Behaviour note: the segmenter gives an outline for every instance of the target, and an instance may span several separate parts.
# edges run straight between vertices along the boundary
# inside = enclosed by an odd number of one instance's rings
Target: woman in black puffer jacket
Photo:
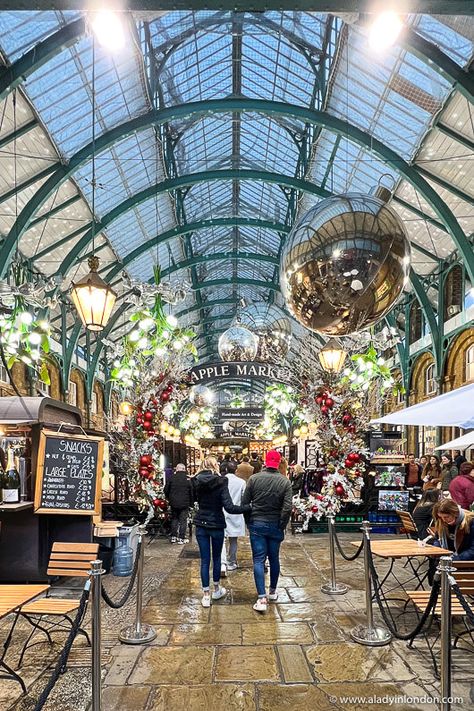
[[[211,603],[210,584],[210,573],[211,545],[212,549],[214,590],[212,594],[212,600],[218,600],[226,594],[226,589],[220,586],[221,564],[221,555],[224,539],[224,531],[226,524],[223,509],[229,514],[242,514],[251,510],[250,505],[240,506],[234,505],[230,496],[226,477],[219,476],[219,466],[217,460],[213,457],[209,457],[204,460],[202,469],[193,480],[194,498],[198,504],[199,508],[194,518],[194,524],[196,528],[196,538],[199,546],[201,559],[201,578],[203,590],[202,607],[210,607]]]

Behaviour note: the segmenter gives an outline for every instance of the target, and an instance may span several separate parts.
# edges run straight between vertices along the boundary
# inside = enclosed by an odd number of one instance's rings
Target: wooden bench
[[[60,598],[50,596],[37,599],[24,605],[20,609],[20,613],[32,626],[32,630],[26,641],[21,653],[18,665],[20,667],[28,647],[32,646],[31,641],[37,631],[41,631],[47,636],[48,640],[52,645],[50,633],[53,629],[65,629],[69,628],[61,622],[66,621],[67,625],[72,627],[73,623],[72,615],[79,609],[80,599]],[[53,546],[47,570],[48,577],[71,577],[88,578],[91,570],[91,562],[97,559],[99,547],[98,543],[69,543],[55,542]],[[89,636],[85,630],[79,627],[79,633],[84,635],[90,645]],[[60,618],[53,623],[44,620],[44,618]]]

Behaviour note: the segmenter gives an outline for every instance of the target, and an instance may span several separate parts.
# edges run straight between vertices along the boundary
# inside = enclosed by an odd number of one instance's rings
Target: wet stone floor
[[[199,565],[195,542],[184,546],[171,545],[165,540],[153,541],[146,549],[144,597],[144,620],[153,625],[158,635],[150,645],[126,646],[118,641],[118,632],[134,618],[134,597],[118,612],[102,605],[103,633],[103,711],[164,711],[170,709],[193,711],[279,711],[309,709],[323,711],[396,709],[402,711],[441,708],[434,698],[439,696],[439,682],[435,677],[425,640],[420,636],[410,650],[405,642],[395,640],[385,647],[371,648],[351,642],[350,631],[365,620],[365,602],[362,558],[347,563],[337,555],[337,580],[351,586],[347,595],[330,597],[319,590],[328,577],[329,563],[326,535],[288,535],[282,547],[282,570],[278,600],[264,616],[251,610],[255,595],[248,538],[239,543],[239,569],[230,573],[223,582],[229,593],[209,609],[201,608]],[[32,711],[64,642],[64,632],[54,634],[54,646],[42,640],[27,652],[21,672],[29,690],[24,697],[17,682],[0,679],[0,711]],[[61,676],[44,707],[45,711],[88,711],[90,707],[90,651],[83,637],[75,640],[66,673]],[[470,651],[454,651],[453,696],[459,697],[452,709],[474,709],[474,658]],[[20,625],[6,659],[15,668],[27,628]],[[104,585],[116,599],[127,580],[106,575]],[[411,613],[398,617],[397,626],[401,631],[414,627],[417,618]],[[345,550],[353,552],[348,542],[358,538],[359,534],[340,534]],[[9,620],[1,621],[0,642],[4,639]],[[408,577],[409,573],[397,562],[397,575]],[[393,610],[401,616],[403,603],[393,602]],[[376,558],[377,567],[382,575],[387,566]],[[434,624],[429,639],[436,637],[437,628]]]

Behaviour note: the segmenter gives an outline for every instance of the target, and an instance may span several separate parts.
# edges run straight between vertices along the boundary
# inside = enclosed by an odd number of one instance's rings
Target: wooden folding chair
[[[461,592],[467,599],[470,608],[474,615],[474,561],[453,561],[453,566],[457,569],[452,574]],[[469,635],[474,646],[474,629],[468,625],[466,614],[462,606],[455,595],[452,592],[451,603],[451,617],[460,618],[466,630],[457,634],[454,639],[453,647],[456,647],[460,639],[465,635]],[[423,613],[427,606],[432,591],[415,590],[406,592],[409,598],[418,613]],[[438,676],[438,664],[433,650],[439,637],[439,633],[430,645],[426,632],[424,635],[431,655],[436,675]],[[441,598],[440,596],[433,614],[434,619],[441,621],[442,611]],[[408,645],[412,646],[413,640]],[[468,651],[474,651],[472,648]]]
[[[411,513],[406,511],[397,510],[396,513],[398,516],[405,531],[407,538],[419,540],[418,529]],[[423,576],[420,573],[420,569],[424,564],[424,560],[417,561],[417,566],[410,557],[404,565],[405,569],[409,565],[419,582],[419,587],[422,587],[423,583],[426,579],[428,575],[427,570]]]
[[[20,668],[27,649],[32,646],[31,641],[37,631],[42,631],[47,637],[51,645],[52,643],[50,632],[56,629],[68,629],[68,625],[72,627],[73,623],[73,616],[80,604],[80,599],[62,598],[49,596],[37,599],[22,606],[19,613],[32,625],[32,630],[25,643],[19,659],[18,668]],[[47,571],[49,577],[78,577],[85,578],[89,576],[91,568],[91,561],[96,560],[98,556],[99,545],[95,543],[63,543],[57,542],[53,544]],[[85,636],[90,646],[90,640],[85,629],[79,628],[78,632]],[[47,618],[57,618],[54,622]]]

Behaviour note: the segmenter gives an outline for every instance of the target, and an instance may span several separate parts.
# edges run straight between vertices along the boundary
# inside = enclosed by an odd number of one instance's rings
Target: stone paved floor
[[[433,697],[439,694],[439,682],[435,679],[424,640],[418,639],[414,649],[407,649],[406,642],[394,641],[384,648],[369,648],[350,642],[350,630],[364,620],[363,562],[345,562],[337,555],[338,580],[352,586],[346,596],[328,597],[319,591],[329,569],[326,536],[288,536],[282,548],[282,572],[279,601],[263,616],[251,610],[255,597],[248,540],[240,544],[240,568],[226,577],[227,597],[205,610],[200,605],[199,563],[194,545],[172,546],[165,541],[156,541],[147,547],[144,620],[154,625],[158,637],[146,647],[125,646],[116,641],[118,632],[133,616],[134,599],[119,611],[103,608],[103,711],[163,711],[170,709],[193,711],[276,711],[310,709],[333,711],[395,708],[399,711],[437,709],[439,705],[395,697]],[[53,650],[43,641],[28,652],[22,674],[28,686],[28,695],[20,698],[18,684],[0,680],[0,711],[31,711],[47,679],[65,636],[57,635]],[[87,711],[90,707],[90,651],[80,638],[72,650],[68,671],[61,677],[44,708],[48,711]],[[456,652],[453,694],[463,698],[452,710],[473,708],[474,658],[468,653]],[[124,580],[107,576],[103,584],[116,596]],[[8,658],[13,664],[25,631],[20,628]],[[341,535],[345,548],[359,533]],[[366,701],[346,700],[345,696],[366,697]],[[415,623],[412,616],[407,619],[408,629]]]

